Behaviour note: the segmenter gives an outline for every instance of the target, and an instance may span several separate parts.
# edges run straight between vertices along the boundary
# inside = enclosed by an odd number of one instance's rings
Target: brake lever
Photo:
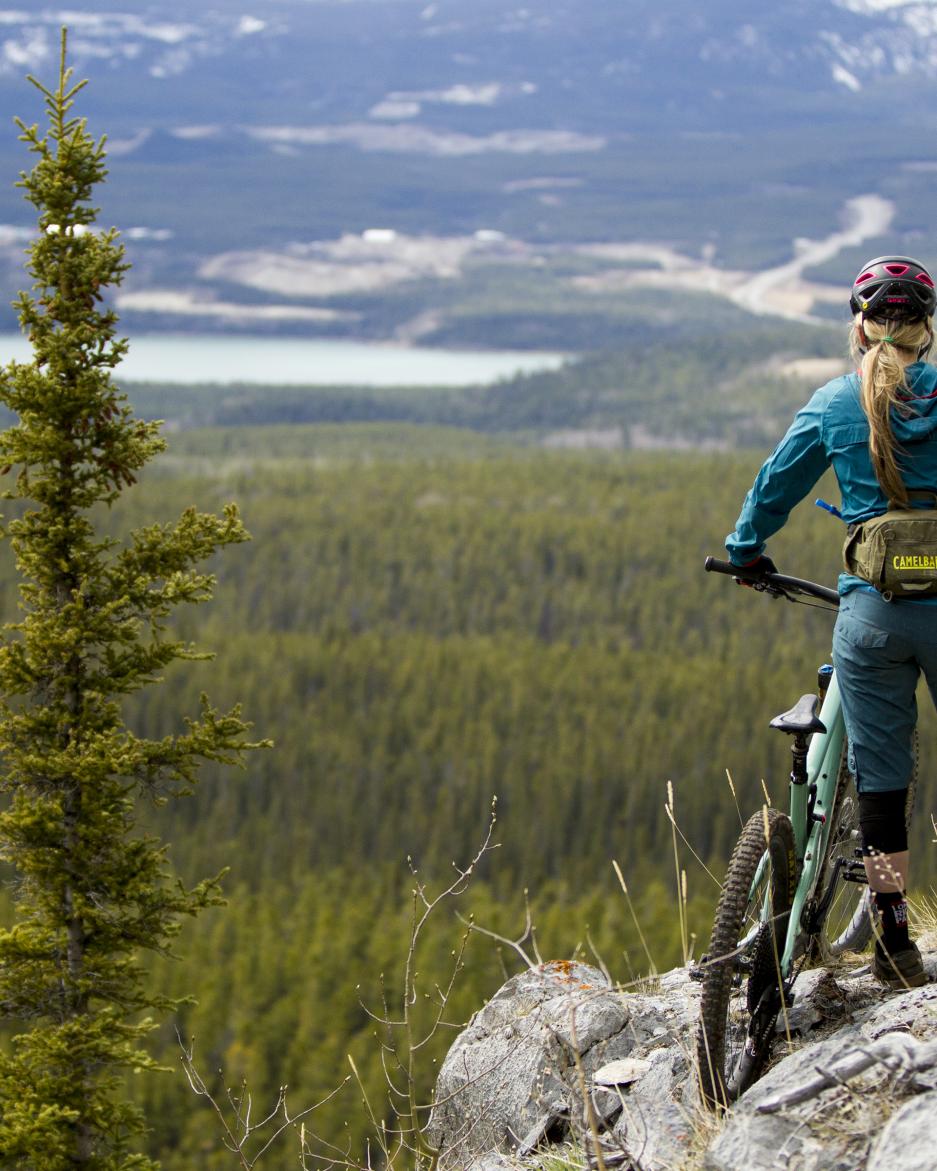
[[[788,600],[793,600],[790,594],[782,587],[765,580],[747,581],[736,579],[739,584],[745,585],[758,592],[766,593],[770,597],[774,599],[785,598]]]

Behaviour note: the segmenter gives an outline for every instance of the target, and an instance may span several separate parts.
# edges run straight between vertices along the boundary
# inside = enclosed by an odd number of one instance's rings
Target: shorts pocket
[[[834,636],[857,648],[883,648],[887,645],[889,636],[887,632],[880,629],[850,615],[841,615],[835,625]]]

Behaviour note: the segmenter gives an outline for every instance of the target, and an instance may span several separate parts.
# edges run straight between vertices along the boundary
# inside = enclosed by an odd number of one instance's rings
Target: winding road
[[[827,295],[822,286],[813,285],[803,280],[803,273],[808,269],[825,263],[847,248],[858,246],[866,240],[884,235],[890,229],[895,213],[894,204],[878,195],[868,194],[848,199],[843,210],[844,228],[821,240],[797,239],[794,243],[796,257],[783,265],[748,277],[729,290],[730,299],[751,312],[809,321],[815,320],[807,311],[813,300]],[[841,301],[842,291],[837,287],[834,298]]]
[[[895,214],[894,204],[876,194],[865,194],[846,200],[841,213],[843,227],[820,240],[801,238],[793,240],[793,258],[783,264],[757,273],[713,266],[711,256],[701,259],[681,254],[668,245],[656,243],[604,244],[579,247],[582,253],[626,265],[606,272],[571,278],[574,285],[581,290],[602,293],[643,286],[671,289],[675,287],[722,296],[752,313],[817,324],[829,321],[810,312],[818,301],[843,305],[842,285],[828,285],[806,280],[803,273],[827,262],[843,250],[861,245],[865,241],[883,236],[890,230]],[[635,266],[635,261],[652,265],[644,270]]]

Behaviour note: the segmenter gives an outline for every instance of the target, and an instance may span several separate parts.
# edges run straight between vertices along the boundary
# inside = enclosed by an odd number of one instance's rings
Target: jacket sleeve
[[[775,450],[762,467],[746,497],[734,531],[725,540],[731,563],[738,565],[750,563],[763,553],[767,539],[784,526],[791,511],[810,491],[829,465],[829,457],[823,440],[822,425],[827,396],[823,390],[816,392],[810,401],[796,416],[790,428]]]

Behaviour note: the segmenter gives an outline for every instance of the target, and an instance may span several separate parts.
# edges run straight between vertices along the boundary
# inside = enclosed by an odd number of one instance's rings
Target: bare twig
[[[276,1103],[271,1111],[257,1123],[251,1121],[252,1099],[244,1083],[239,1097],[227,1089],[226,1094],[233,1116],[233,1122],[229,1120],[225,1110],[207,1086],[195,1063],[194,1056],[194,1040],[187,1046],[176,1032],[182,1053],[182,1066],[190,1087],[197,1096],[204,1098],[214,1111],[221,1126],[224,1145],[234,1154],[244,1171],[250,1171],[286,1129],[293,1127],[334,1097],[348,1080],[347,1078],[319,1102],[291,1115],[288,1108],[286,1086],[280,1086]],[[282,1113],[283,1120],[265,1139],[261,1132],[266,1132]],[[249,1156],[247,1148],[252,1140],[262,1144]]]
[[[826,1089],[844,1083],[875,1065],[882,1065],[891,1072],[898,1072],[906,1075],[930,1068],[937,1064],[937,1041],[921,1042],[905,1033],[890,1033],[847,1054],[827,1069],[818,1066],[814,1075],[800,1084],[771,1096],[757,1106],[759,1113],[774,1113],[786,1107],[803,1103],[817,1096]]]
[[[464,923],[470,931],[483,935],[515,951],[530,970],[541,964],[542,960],[536,947],[535,935],[527,889],[524,893],[525,903],[525,924],[523,932],[516,939],[512,940],[496,932],[478,925],[471,919],[467,920],[459,916],[460,921]],[[532,942],[534,953],[534,960],[529,956],[522,946],[528,939]]]
[[[351,1054],[347,1057],[352,1073],[321,1102],[293,1114],[288,1109],[285,1086],[281,1087],[273,1110],[255,1121],[254,1103],[246,1084],[216,1097],[194,1064],[194,1046],[181,1043],[183,1068],[192,1091],[207,1101],[220,1122],[223,1145],[234,1155],[242,1171],[251,1171],[287,1128],[299,1128],[301,1168],[310,1167],[306,1159],[315,1159],[318,1171],[341,1167],[353,1171],[373,1171],[371,1142],[362,1159],[317,1136],[303,1121],[353,1079],[358,1086],[382,1171],[400,1168],[405,1160],[410,1171],[435,1171],[440,1157],[426,1135],[426,1123],[435,1103],[422,1101],[416,1060],[442,1028],[458,1027],[444,1019],[459,972],[463,969],[466,947],[474,928],[470,924],[452,954],[451,968],[446,979],[432,983],[430,992],[423,992],[416,964],[419,945],[428,920],[447,901],[465,892],[483,856],[498,847],[492,840],[496,821],[496,801],[492,802],[487,832],[467,868],[453,864],[456,876],[436,895],[431,894],[415,866],[408,860],[413,880],[410,929],[399,1002],[391,1012],[385,980],[381,974],[381,1012],[375,1013],[358,998],[369,1018],[384,1029],[380,1057],[385,1087],[378,1098],[371,1094]],[[428,1021],[414,1010],[425,1001],[432,1006]]]
[[[498,846],[492,841],[496,820],[496,802],[495,798],[484,839],[466,868],[453,863],[455,878],[437,894],[432,895],[410,858],[408,862],[413,880],[410,934],[404,964],[399,1010],[389,1011],[387,993],[382,979],[382,1017],[364,1007],[370,1017],[382,1025],[385,1031],[381,1055],[391,1120],[378,1119],[351,1058],[353,1072],[365,1099],[365,1108],[381,1149],[383,1166],[387,1169],[399,1166],[401,1158],[412,1157],[413,1168],[434,1171],[440,1154],[428,1141],[425,1126],[434,1103],[421,1101],[417,1063],[421,1053],[443,1028],[455,1027],[444,1019],[457,978],[464,965],[465,951],[474,926],[469,923],[452,955],[452,964],[446,981],[432,983],[432,992],[423,992],[416,965],[418,948],[427,922],[444,903],[464,893],[483,857]],[[420,1025],[415,1009],[423,1000],[433,1005],[431,1018]]]

